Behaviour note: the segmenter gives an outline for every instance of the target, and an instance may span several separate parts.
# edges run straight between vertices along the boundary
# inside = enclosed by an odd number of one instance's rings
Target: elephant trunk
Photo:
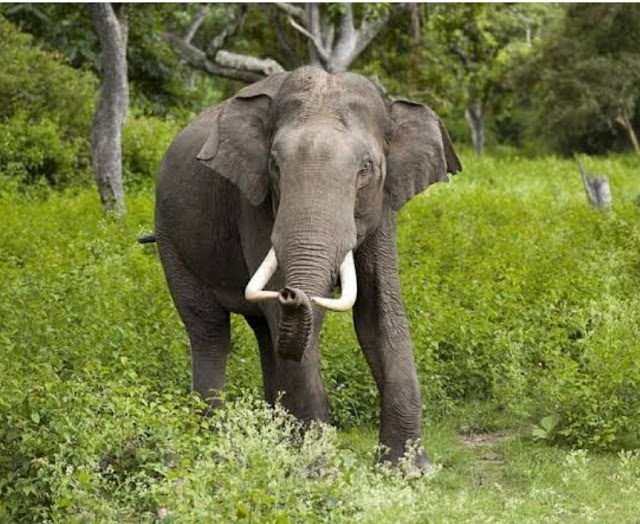
[[[339,188],[325,187],[327,178],[322,172],[314,173],[308,168],[303,176],[288,177],[284,169],[281,176],[290,182],[282,185],[271,239],[273,247],[247,286],[246,293],[247,300],[256,301],[278,299],[280,306],[280,321],[277,348],[279,354],[284,358],[300,361],[307,350],[317,344],[325,310],[348,311],[355,302],[357,289],[352,250],[356,243],[356,229],[353,217],[353,196]],[[283,274],[285,287],[278,292],[263,290],[266,284],[277,269]],[[338,283],[340,277],[343,296],[335,299],[331,296],[334,288]],[[327,191],[334,196],[329,207],[324,198]],[[311,167],[320,162],[309,162]],[[320,188],[316,186],[321,182],[325,185]]]
[[[280,255],[285,287],[278,293],[281,313],[277,349],[281,357],[300,361],[304,355],[318,340],[324,314],[322,309],[314,306],[317,297],[324,297],[331,293],[335,284],[335,272],[332,251],[318,235],[302,234],[298,231],[286,234],[284,243],[273,246]]]
[[[310,300],[304,291],[290,287],[285,287],[279,293],[278,299],[281,306],[281,316],[277,349],[282,358],[300,361],[305,351],[313,341],[314,324],[313,313]]]

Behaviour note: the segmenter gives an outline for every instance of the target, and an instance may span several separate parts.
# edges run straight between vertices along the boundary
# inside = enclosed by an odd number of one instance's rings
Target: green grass
[[[94,190],[41,195],[0,189],[0,522],[460,522],[636,522],[640,511],[640,457],[637,452],[640,417],[640,223],[638,159],[631,157],[585,160],[589,169],[610,176],[615,207],[609,212],[595,212],[588,207],[574,163],[555,159],[475,158],[464,158],[465,171],[448,185],[439,185],[413,200],[399,215],[402,286],[425,400],[425,441],[440,471],[431,479],[410,479],[374,466],[378,397],[347,315],[329,315],[322,338],[323,372],[330,397],[334,428],[315,429],[302,439],[294,421],[259,404],[261,376],[254,340],[241,319],[234,318],[234,340],[228,380],[229,411],[209,422],[198,417],[199,404],[190,396],[189,360],[186,337],[170,299],[154,248],[135,243],[137,233],[152,230],[152,190],[129,196],[127,220],[118,223],[102,217]]]

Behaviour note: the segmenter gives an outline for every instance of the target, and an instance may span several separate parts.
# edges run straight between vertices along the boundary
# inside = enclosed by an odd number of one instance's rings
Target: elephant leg
[[[278,367],[270,330],[267,320],[262,317],[256,317],[246,316],[245,319],[253,331],[259,347],[263,379],[263,383],[265,399],[269,404],[273,405],[277,399],[278,383]]]
[[[320,372],[319,353],[317,343],[311,345],[300,362],[284,359],[278,355],[275,349],[275,340],[271,333],[277,331],[278,322],[277,315],[266,318],[258,317],[245,317],[254,332],[259,345],[264,384],[265,398],[270,404],[274,404],[278,399],[287,410],[297,418],[306,422],[315,421],[328,422],[329,415],[328,408],[328,400]]]
[[[380,442],[386,450],[380,459],[395,463],[407,452],[409,443],[420,444],[422,432],[422,406],[420,386],[418,380],[409,331],[400,293],[395,235],[395,216],[389,209],[377,231],[364,241],[355,253],[359,295],[354,308],[354,324],[359,341],[375,379],[381,398]],[[430,466],[425,451],[420,447],[414,463],[422,470],[428,470]]]
[[[159,241],[158,246],[169,289],[178,312],[185,326],[190,343],[192,375],[192,390],[196,392],[214,408],[220,404],[220,394],[224,388],[227,357],[230,351],[230,314],[217,303],[214,291],[191,272],[169,245]]]
[[[320,372],[319,352],[317,342],[308,347],[300,362],[279,358],[281,400],[284,407],[297,418],[306,422],[316,421],[329,422],[328,398]]]

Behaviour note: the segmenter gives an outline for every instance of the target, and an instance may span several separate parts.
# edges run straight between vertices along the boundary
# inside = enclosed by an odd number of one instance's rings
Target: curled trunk
[[[279,300],[281,307],[281,316],[278,343],[278,352],[282,358],[300,361],[313,339],[314,326],[313,312],[309,298],[303,291],[295,288],[286,287],[279,293]]]

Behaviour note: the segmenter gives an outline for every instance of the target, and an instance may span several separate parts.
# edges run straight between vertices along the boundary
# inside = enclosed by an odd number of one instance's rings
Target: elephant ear
[[[260,205],[268,193],[269,181],[267,168],[269,149],[268,125],[272,101],[288,73],[279,73],[246,87],[234,97],[223,104],[219,112],[208,137],[198,154],[197,159],[216,172],[236,185],[253,205]]]
[[[437,114],[425,105],[405,100],[396,100],[389,105],[393,128],[388,144],[386,163],[387,169],[385,187],[392,209],[398,210],[415,195],[421,192],[434,182],[448,182],[447,173],[454,174],[461,170],[461,164],[455,152],[448,133]]]

